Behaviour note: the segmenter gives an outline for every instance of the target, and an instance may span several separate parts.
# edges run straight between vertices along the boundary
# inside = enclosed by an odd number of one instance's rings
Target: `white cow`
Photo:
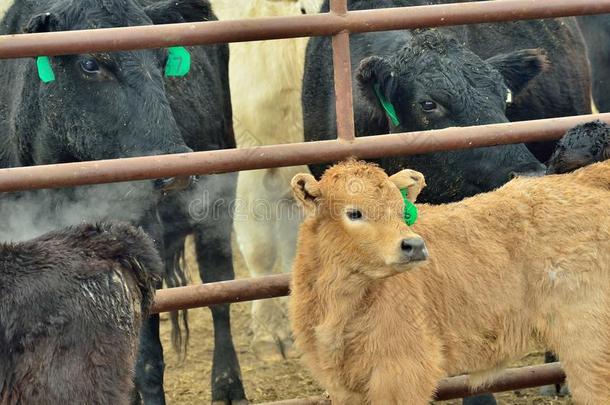
[[[238,148],[272,144],[303,142],[301,99],[301,84],[307,38],[292,39],[236,43],[230,45],[230,60],[229,71],[235,133]],[[234,226],[239,247],[252,277],[290,271],[295,251],[297,230],[301,219],[300,209],[295,205],[290,188],[290,180],[297,173],[308,170],[306,166],[247,171],[239,173]],[[268,360],[279,360],[292,354],[292,340],[287,317],[286,299],[254,301],[252,308],[253,349],[260,358]],[[317,12],[322,0],[212,0],[213,9],[221,19],[253,18],[267,16],[297,15]]]

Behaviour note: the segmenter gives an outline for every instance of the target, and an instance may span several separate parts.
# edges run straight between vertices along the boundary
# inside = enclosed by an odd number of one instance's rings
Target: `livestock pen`
[[[53,165],[0,170],[0,192],[8,192],[160,178],[195,174],[199,175],[334,161],[353,156],[365,159],[526,142],[558,139],[568,128],[597,118],[610,123],[610,113],[532,121],[356,138],[354,134],[349,37],[353,33],[406,29],[605,13],[610,12],[610,0],[523,0],[489,1],[351,12],[347,10],[347,0],[332,0],[330,13],[289,17],[277,17],[248,20],[221,21],[79,31],[15,35],[0,37],[0,58],[9,58],[63,55],[87,52],[104,52],[136,49],[314,36],[332,36],[336,98],[338,140],[267,146],[251,148]],[[154,311],[159,312],[276,297],[288,295],[290,275],[281,275],[170,289],[158,292]],[[563,382],[565,376],[558,363],[507,370],[491,385],[484,388],[483,392],[495,392]],[[469,390],[464,376],[441,380],[437,396],[439,400],[456,398],[477,393]],[[328,403],[324,397],[276,402],[297,405]]]

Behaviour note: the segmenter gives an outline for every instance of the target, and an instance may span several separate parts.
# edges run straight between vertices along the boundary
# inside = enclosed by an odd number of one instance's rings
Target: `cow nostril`
[[[410,261],[422,261],[428,259],[428,253],[425,242],[420,238],[414,237],[416,238],[403,239],[401,242],[401,249],[404,256]]]
[[[188,176],[184,177],[173,177],[167,178],[157,179],[153,181],[154,187],[156,190],[160,190],[165,192],[175,190],[183,190],[189,187],[196,178],[193,176]]]
[[[411,244],[411,240],[405,239],[401,241],[401,247],[402,251],[406,253],[410,253],[412,252],[414,248],[412,242]]]

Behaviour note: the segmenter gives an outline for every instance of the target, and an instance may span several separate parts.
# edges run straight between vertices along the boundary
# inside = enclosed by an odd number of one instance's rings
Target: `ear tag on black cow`
[[[191,57],[189,52],[183,47],[171,47],[168,51],[168,57],[167,62],[165,68],[165,77],[182,77],[186,75],[190,70],[191,62]]]
[[[37,65],[38,75],[40,79],[43,83],[49,83],[54,81],[55,77],[50,61],[49,57],[45,56],[38,56],[37,59]]]
[[[401,189],[400,191],[402,195],[405,204],[404,213],[404,221],[408,226],[412,226],[416,221],[418,217],[418,212],[417,208],[407,197],[408,189]]]
[[[385,98],[381,93],[379,84],[374,84],[374,91],[381,104],[391,121],[394,126],[398,126],[400,123],[400,121],[392,104],[392,103],[385,99]]]

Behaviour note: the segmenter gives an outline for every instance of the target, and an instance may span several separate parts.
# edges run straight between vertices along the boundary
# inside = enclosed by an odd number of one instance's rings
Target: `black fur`
[[[585,124],[579,125],[569,130],[560,140],[554,153],[548,163],[547,174],[556,174],[567,173],[593,163],[603,161],[610,158],[610,126],[604,122],[598,121],[594,121]]]
[[[127,404],[133,384],[133,369],[137,350],[138,336],[142,321],[147,315],[153,300],[155,282],[162,273],[161,261],[152,241],[145,233],[129,225],[117,223],[102,223],[95,225],[83,225],[47,234],[33,240],[21,243],[0,244],[0,403],[7,405],[16,404]]]
[[[0,167],[22,166],[134,156],[235,148],[228,76],[228,44],[188,47],[192,58],[191,72],[184,78],[163,78],[163,70],[167,55],[166,49],[52,57],[51,61],[56,77],[55,83],[43,84],[38,80],[34,58],[0,61]],[[132,187],[139,191],[121,197],[137,195],[137,204],[141,204],[142,216],[136,220],[155,241],[165,263],[165,280],[170,287],[183,284],[184,278],[176,264],[186,235],[196,233],[198,243],[213,243],[214,247],[198,246],[201,268],[206,267],[201,279],[207,282],[233,279],[231,244],[231,202],[235,196],[236,174],[203,177],[186,192],[162,195],[155,193],[149,182],[135,182]],[[217,20],[207,0],[22,0],[12,6],[0,24],[0,33],[37,32]],[[213,399],[217,401],[243,400],[245,396],[230,330],[228,306],[212,307],[215,327],[215,358],[212,382]],[[138,392],[146,404],[164,404],[163,376],[164,366],[158,315],[152,315],[143,328],[136,375]],[[79,202],[79,191],[63,189],[45,192],[53,201],[51,207],[67,200]],[[211,203],[210,199],[228,202],[212,214],[194,218],[190,206]],[[102,68],[101,74],[89,75],[81,69],[80,62],[93,57]],[[109,193],[107,205],[114,208],[112,214],[121,215],[122,203],[114,199],[117,193]],[[180,334],[175,334],[178,345]]]
[[[604,14],[600,15],[594,15],[577,17],[579,24],[587,46],[589,58],[591,65],[593,88],[593,97],[599,111],[602,112],[610,112],[610,47],[607,45],[610,44],[610,14]]]
[[[584,44],[574,18],[439,28],[422,32],[404,31],[357,34],[349,36],[355,78],[354,99],[356,130],[358,136],[504,122],[588,113],[590,83]],[[532,156],[520,145],[379,160],[386,170],[394,171],[406,166],[422,171],[430,180],[422,198],[429,202],[448,202],[494,188],[506,182],[513,173],[543,171]],[[336,134],[330,39],[320,37],[310,39],[307,49],[303,89],[303,105],[305,137],[307,141],[333,139]],[[402,125],[391,125],[370,87],[370,79],[377,76],[384,78],[379,84],[381,90],[393,101]],[[353,0],[348,3],[351,10],[427,4],[448,3],[453,1]],[[552,142],[539,145],[529,145],[539,161],[546,161],[554,148]],[[442,107],[431,115],[422,110],[421,103],[428,100],[434,101]],[[311,165],[314,175],[321,174],[325,166]],[[506,105],[507,87],[513,91],[511,104]],[[327,0],[321,10],[328,11]]]

